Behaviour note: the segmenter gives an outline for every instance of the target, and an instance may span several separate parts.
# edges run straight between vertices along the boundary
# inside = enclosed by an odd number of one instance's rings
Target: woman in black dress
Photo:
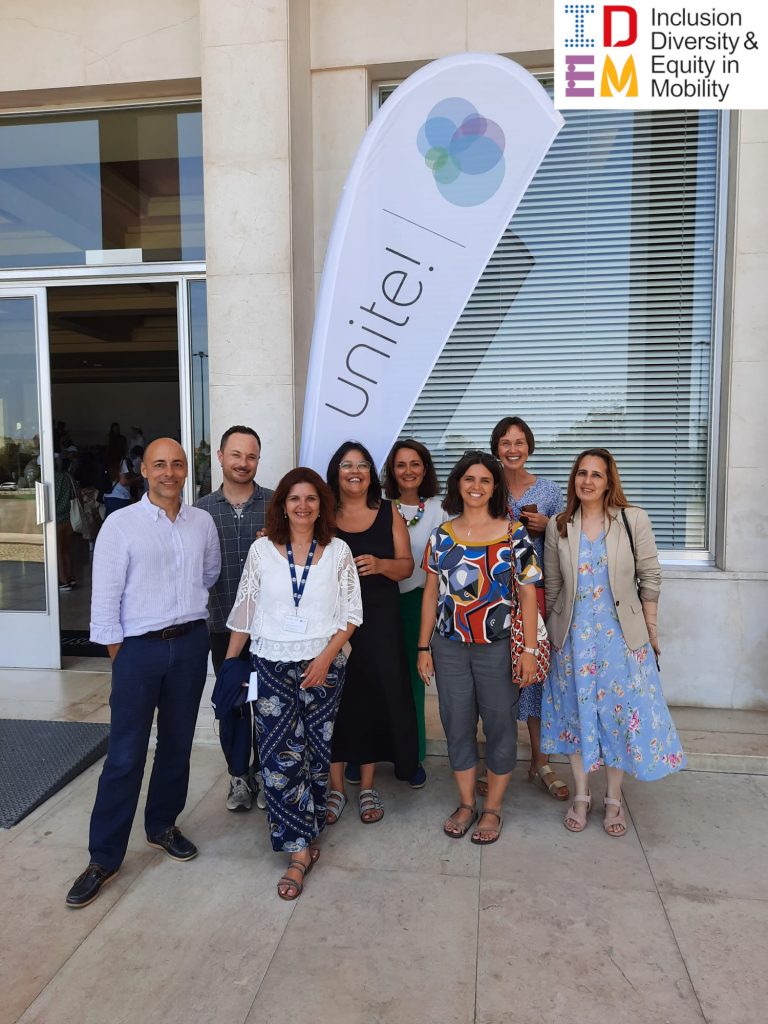
[[[384,815],[383,804],[374,786],[375,763],[379,761],[392,761],[397,779],[409,780],[418,766],[418,733],[399,603],[398,581],[409,577],[414,567],[406,524],[389,501],[382,500],[380,481],[370,454],[359,442],[347,441],[332,455],[326,478],[337,499],[337,536],[350,546],[360,578],[363,603],[363,622],[352,638],[344,689],[333,733],[327,824],[334,824],[346,804],[343,775],[344,761],[360,764],[359,812],[362,823],[377,823]]]

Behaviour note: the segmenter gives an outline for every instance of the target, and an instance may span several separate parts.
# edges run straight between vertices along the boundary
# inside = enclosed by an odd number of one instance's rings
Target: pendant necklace
[[[425,500],[419,496],[417,510],[414,516],[409,521],[402,511],[401,504],[402,504],[399,498],[395,499],[395,504],[401,517],[409,528],[417,524],[423,516],[425,511]]]

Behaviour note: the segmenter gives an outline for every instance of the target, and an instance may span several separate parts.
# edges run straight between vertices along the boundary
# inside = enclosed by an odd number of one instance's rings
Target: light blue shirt
[[[145,494],[138,503],[112,513],[103,523],[96,542],[93,563],[90,639],[104,645],[122,642],[124,638],[207,617],[208,590],[218,579],[221,567],[220,545],[214,521],[209,513],[183,503],[174,522]]]

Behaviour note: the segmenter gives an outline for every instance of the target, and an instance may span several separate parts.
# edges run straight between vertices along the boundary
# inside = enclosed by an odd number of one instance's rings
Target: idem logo
[[[604,51],[630,47],[637,41],[638,27],[637,11],[633,6],[618,4],[569,3],[564,5],[565,13],[573,18],[573,32],[565,39],[566,97],[595,97],[596,59],[593,51],[597,48],[596,37],[602,28],[600,46]],[[638,97],[638,77],[633,55],[629,53],[623,61],[607,52],[603,55],[600,82],[600,96],[609,97],[623,94],[629,97]],[[602,12],[602,19],[597,14],[598,6]]]

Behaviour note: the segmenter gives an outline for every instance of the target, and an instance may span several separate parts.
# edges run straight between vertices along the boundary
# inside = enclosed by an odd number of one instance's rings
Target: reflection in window
[[[143,262],[204,259],[202,131],[200,106],[190,105],[53,115],[0,118],[0,267],[83,265],[89,250],[141,249]]]
[[[45,611],[47,607],[45,580],[45,553],[43,528],[36,522],[35,483],[41,479],[36,334],[34,300],[30,298],[0,299],[0,611]]]
[[[189,286],[189,314],[192,363],[193,434],[194,447],[195,498],[211,493],[211,454],[208,363],[207,306],[206,282],[202,281],[190,281]]]

